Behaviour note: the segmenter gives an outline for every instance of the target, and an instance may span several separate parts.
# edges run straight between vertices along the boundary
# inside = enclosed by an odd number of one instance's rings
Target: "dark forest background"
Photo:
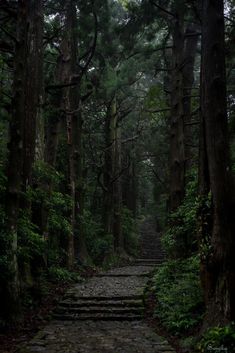
[[[46,0],[0,0],[0,196],[0,286],[1,326],[18,321],[27,308],[38,306],[50,282],[76,281],[84,268],[101,267],[105,268],[130,262],[138,253],[139,226],[142,220],[150,216],[156,220],[167,259],[166,263],[155,276],[152,290],[157,292],[160,303],[155,311],[169,332],[186,335],[191,329],[229,325],[235,318],[235,223],[234,219],[235,121],[235,2],[218,0],[119,0]],[[181,297],[183,292],[187,298],[175,304],[175,297]],[[230,336],[234,335],[232,327],[226,326]],[[221,328],[220,337],[227,334]],[[217,336],[213,329],[209,334]]]

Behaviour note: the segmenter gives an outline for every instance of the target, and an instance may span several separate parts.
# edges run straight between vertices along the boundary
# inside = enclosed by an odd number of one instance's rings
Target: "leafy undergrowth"
[[[163,337],[166,337],[168,341],[175,350],[178,353],[184,353],[181,348],[180,343],[180,341],[177,336],[175,336],[168,331],[163,325],[159,318],[153,315],[154,311],[155,308],[157,304],[156,297],[154,294],[149,291],[147,291],[145,299],[145,319],[150,327],[158,334]]]
[[[146,294],[150,301],[150,303],[153,319],[165,329],[169,336],[174,338],[175,342],[179,345],[184,346],[184,351],[192,352],[189,347],[188,351],[187,346],[191,347],[194,343],[194,339],[193,337],[199,326],[202,320],[204,309],[199,277],[199,260],[197,256],[195,256],[182,260],[170,260],[165,262],[160,269],[157,270],[152,279],[151,283],[148,287]]]
[[[65,269],[57,267],[52,267],[49,272],[47,277],[48,278],[41,282],[41,289],[42,297],[39,299],[32,296],[32,293],[24,293],[23,310],[22,318],[20,322],[12,327],[5,329],[3,333],[0,333],[0,352],[5,353],[13,353],[17,351],[17,346],[21,343],[25,342],[32,338],[52,317],[52,313],[58,303],[62,298],[67,289],[74,283],[93,276],[97,271],[91,267],[79,267],[75,272],[70,272]]]
[[[212,351],[216,351],[228,353],[231,352],[235,352],[235,323],[230,323],[232,324],[222,327],[214,327],[207,330],[203,335],[200,341],[197,345],[197,352],[204,353],[208,353]]]

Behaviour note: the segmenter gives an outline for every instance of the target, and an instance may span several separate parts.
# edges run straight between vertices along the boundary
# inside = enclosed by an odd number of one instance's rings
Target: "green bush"
[[[82,222],[82,226],[84,233],[86,243],[88,252],[95,265],[101,265],[106,257],[112,252],[113,246],[113,241],[112,236],[108,234],[104,234],[104,233],[100,220],[95,220],[93,215],[88,210],[84,210],[83,214],[80,218],[80,222]]]
[[[235,325],[233,322],[232,324],[227,326],[221,327],[215,327],[211,328],[204,334],[199,343],[197,346],[197,351],[203,353],[208,353],[212,351],[218,351],[230,353],[235,352]]]
[[[18,218],[18,258],[20,263],[28,262],[36,257],[43,257],[45,249],[45,242],[41,235],[39,234],[38,229],[30,220],[30,217],[27,212],[23,212],[21,209],[19,220]]]
[[[1,243],[0,250],[0,282],[2,281],[6,281],[10,275],[9,267],[10,239],[8,232],[7,234],[6,227],[6,216],[4,207],[4,203],[0,203],[0,245]],[[0,169],[0,199],[2,202],[5,198],[6,182],[6,178],[1,168]]]
[[[51,183],[55,186],[59,186],[64,180],[64,176],[60,173],[54,168],[46,163],[42,161],[37,161],[34,163],[33,170],[33,179],[36,184],[41,185],[45,185],[49,183]]]
[[[69,271],[64,268],[60,267],[53,266],[49,268],[48,273],[50,281],[55,282],[61,283],[61,282],[65,283],[76,282],[80,280],[81,280],[81,278],[78,273],[72,272]]]
[[[170,257],[174,257],[174,253],[180,253],[184,257],[188,257],[193,253],[197,246],[197,213],[198,209],[197,188],[197,183],[196,178],[187,184],[187,188],[186,195],[182,204],[177,210],[170,215],[169,222],[169,226],[167,230],[163,235],[161,239],[162,243],[164,249]]]
[[[158,270],[153,279],[153,289],[157,299],[157,305],[155,310],[155,314],[166,328],[173,333],[177,334],[181,334],[195,326],[201,321],[203,305],[199,274],[199,258],[196,256],[183,260],[171,260],[164,263],[162,267]]]

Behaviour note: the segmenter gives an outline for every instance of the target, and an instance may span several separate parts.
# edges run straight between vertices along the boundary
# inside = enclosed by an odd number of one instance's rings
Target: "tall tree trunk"
[[[173,72],[171,94],[171,108],[170,131],[170,211],[175,211],[181,204],[185,194],[185,165],[184,130],[184,117],[183,94],[183,82],[182,67],[183,59],[184,41],[183,18],[183,7],[180,6],[181,2],[176,7],[176,17],[175,17],[172,31],[173,41]]]
[[[120,175],[122,167],[121,152],[121,129],[117,122],[115,129],[115,149],[114,154],[115,152],[114,159],[114,181],[113,185],[114,195],[114,209],[113,220],[114,218],[113,225],[114,247],[115,252],[120,253],[124,250],[124,241],[122,231],[121,217],[122,203],[122,190],[121,177]]]
[[[76,172],[75,205],[75,227],[76,231],[75,246],[75,257],[79,262],[86,263],[90,261],[90,258],[87,249],[84,233],[83,223],[84,209],[84,198],[85,194],[84,187],[84,180],[83,171],[84,173],[83,162],[83,125],[82,112],[81,99],[77,106],[79,111],[74,115],[73,126],[74,155],[75,170]],[[74,93],[79,100],[79,94],[77,88]]]
[[[78,83],[64,89],[63,99],[67,130],[68,160],[68,178],[70,194],[72,202],[72,207],[70,216],[71,222],[71,232],[68,237],[68,249],[67,264],[70,269],[74,265],[75,245],[75,233],[77,231],[76,254],[81,262],[88,261],[88,255],[85,242],[82,225],[82,219],[84,203],[83,200],[84,195],[83,178],[83,162],[82,133],[82,111],[80,95],[80,87]],[[64,72],[64,82],[73,84],[74,80],[78,81],[78,35],[77,30],[78,26],[77,21],[77,14],[76,5],[73,0],[68,0],[66,6],[66,11],[65,36],[62,47]]]
[[[74,264],[74,243],[75,221],[75,188],[76,178],[75,173],[74,154],[73,131],[73,127],[74,111],[78,110],[78,105],[79,101],[77,102],[73,90],[69,87],[63,88],[63,106],[65,114],[67,137],[68,168],[68,184],[70,197],[72,202],[70,214],[70,224],[71,228],[67,238],[67,266],[70,270]],[[62,82],[66,84],[68,83],[72,83],[72,78],[75,73],[73,71],[74,67],[73,58],[73,50],[75,50],[73,40],[73,22],[74,10],[76,15],[76,9],[73,0],[67,0],[65,10],[66,8],[66,15],[64,32],[64,36],[63,40],[61,44],[61,48],[62,72],[63,70],[62,78]],[[78,104],[75,106],[76,102]]]
[[[205,269],[204,276],[207,280],[206,293],[205,293],[207,308],[206,322],[212,325],[214,325],[235,319],[235,263],[234,259],[235,237],[234,220],[233,212],[235,204],[234,199],[234,190],[231,178],[231,170],[228,141],[226,94],[225,58],[224,37],[224,18],[223,7],[224,5],[222,0],[204,0],[203,5],[202,57],[202,110],[205,123],[205,144],[209,169],[210,186],[212,197],[213,224],[211,238],[209,241],[208,253],[205,253],[204,266]]]
[[[24,123],[23,146],[23,183],[24,191],[27,191],[28,186],[31,186],[32,182],[32,168],[35,156],[36,136],[36,129],[40,115],[40,110],[42,102],[43,63],[43,25],[42,0],[31,0],[27,2],[28,9],[27,22],[27,57],[24,64],[26,67],[27,73],[27,78],[25,82],[25,112]]]
[[[41,100],[42,52],[42,36],[43,32],[42,11],[42,1],[24,0],[18,1],[17,20],[17,41],[15,55],[13,89],[12,116],[10,124],[10,141],[8,145],[9,149],[8,179],[6,205],[7,222],[11,245],[10,264],[11,279],[9,280],[7,288],[7,309],[10,314],[16,314],[19,309],[19,274],[17,261],[18,235],[18,216],[20,204],[22,201],[22,190],[26,192],[27,186],[31,184],[32,166],[34,158],[35,149],[36,121],[37,115]]]
[[[8,180],[6,200],[6,211],[10,241],[11,245],[10,252],[10,267],[11,277],[7,283],[5,303],[7,303],[7,307],[5,309],[6,314],[17,315],[19,307],[19,278],[17,257],[18,239],[17,233],[18,231],[18,223],[19,201],[21,191],[22,181],[23,157],[23,131],[25,112],[25,92],[24,87],[26,76],[26,68],[25,63],[27,55],[27,31],[26,27],[27,15],[27,1],[22,1],[18,3],[17,22],[17,42],[15,54],[13,88],[12,117],[10,123],[10,140],[8,145],[9,151],[9,161],[7,173],[8,175]]]
[[[193,134],[192,125],[190,125],[192,121],[192,113],[191,104],[192,98],[191,98],[194,81],[194,67],[199,36],[195,35],[198,28],[198,26],[194,25],[188,25],[185,32],[186,37],[185,42],[183,64],[182,72],[183,74],[183,99],[184,121],[185,148],[185,155],[186,169],[193,165],[193,155],[191,145],[193,145]]]
[[[113,234],[113,221],[114,199],[113,201],[114,193],[114,188],[113,190],[114,185],[113,181],[114,175],[115,146],[115,138],[117,121],[117,117],[116,98],[113,98],[107,110],[105,125],[105,153],[104,174],[103,172],[104,178],[104,211],[103,218],[104,230],[106,234]]]
[[[132,217],[136,218],[137,212],[137,184],[136,165],[135,156],[132,156],[132,158],[130,162],[130,166],[124,174],[123,178],[122,187],[123,202],[124,206],[128,208],[132,213]]]

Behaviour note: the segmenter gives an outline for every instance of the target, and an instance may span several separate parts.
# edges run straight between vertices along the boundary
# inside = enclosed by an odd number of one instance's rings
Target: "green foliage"
[[[124,207],[122,210],[121,219],[123,238],[124,236],[125,251],[126,249],[127,253],[133,256],[137,256],[138,252],[138,240],[139,242],[138,235],[138,231],[135,219],[133,217],[132,213],[129,209]]]
[[[197,239],[197,214],[198,210],[197,187],[197,182],[195,178],[194,180],[189,182],[187,186],[186,196],[181,206],[174,212],[170,215],[169,224],[167,231],[163,234],[162,239],[162,243],[163,247],[167,253],[170,257],[174,256],[175,252],[179,253],[183,256],[190,255],[196,247]]]
[[[199,343],[197,346],[197,351],[203,353],[208,353],[212,351],[217,351],[234,352],[235,350],[235,325],[233,322],[232,324],[222,327],[215,327],[208,329],[206,333],[204,334]]]
[[[33,177],[36,183],[42,185],[51,182],[54,186],[58,186],[64,179],[63,175],[60,173],[54,168],[46,163],[42,161],[36,161],[33,167]]]
[[[45,242],[40,234],[39,235],[38,229],[31,221],[28,213],[21,211],[21,213],[18,222],[18,258],[20,263],[28,262],[34,258],[41,257],[43,256],[45,249]]]
[[[173,333],[180,334],[186,330],[188,330],[196,325],[201,321],[203,304],[202,306],[202,295],[200,286],[199,269],[199,260],[198,255],[184,260],[172,260],[164,263],[164,264],[157,272],[153,279],[153,289],[156,295],[157,303],[155,314],[162,322],[167,329]]]
[[[64,282],[62,283],[68,283],[77,281],[81,280],[81,278],[78,273],[69,271],[64,268],[61,267],[51,266],[48,271],[48,276],[50,280],[50,281],[58,283]]]
[[[71,231],[71,226],[69,217],[72,204],[71,198],[68,194],[61,192],[61,185],[64,181],[64,176],[54,168],[39,160],[34,167],[33,180],[34,178],[34,187],[27,190],[28,197],[32,203],[35,210],[39,210],[40,213],[42,209],[47,215],[47,232],[50,234],[49,239],[50,240],[47,244],[47,254],[49,267],[51,265],[62,265],[66,255],[63,249],[66,242],[67,236]],[[48,189],[50,184],[50,190]],[[41,222],[40,218],[38,222]]]
[[[94,261],[95,264],[100,265],[102,264],[106,257],[107,256],[112,252],[113,246],[113,239],[112,235],[108,234],[100,237],[94,238],[93,241],[94,243],[90,251],[91,256]]]
[[[1,165],[0,167],[0,201],[1,199],[0,208],[0,261],[0,282],[3,281],[7,281],[11,275],[9,268],[10,268],[9,262],[10,250],[10,241],[11,239],[9,233],[7,232],[6,225],[6,215],[4,205],[5,196],[6,188],[6,177],[3,171],[3,167]]]
[[[69,195],[66,195],[59,192],[52,192],[50,200],[49,219],[49,229],[52,233],[56,233],[60,232],[64,234],[65,235],[70,233],[71,231],[71,226],[69,220],[66,216],[71,208],[72,204],[71,203],[71,199]]]
[[[212,196],[210,192],[207,196],[201,197],[199,198],[198,207],[198,229],[200,236],[200,244],[199,246],[200,254],[202,261],[207,261],[211,255],[212,253],[211,235],[212,233]]]
[[[0,206],[0,245],[1,243],[0,252],[0,281],[5,281],[9,278],[10,274],[9,268],[10,268],[9,264],[10,246],[10,238],[5,229],[5,214],[2,208]]]
[[[104,232],[100,222],[94,219],[94,216],[88,210],[84,210],[83,214],[80,218],[82,225],[89,255],[91,256],[91,258],[96,265],[101,265],[107,255],[111,252],[113,247],[113,243],[112,236],[104,234]]]

